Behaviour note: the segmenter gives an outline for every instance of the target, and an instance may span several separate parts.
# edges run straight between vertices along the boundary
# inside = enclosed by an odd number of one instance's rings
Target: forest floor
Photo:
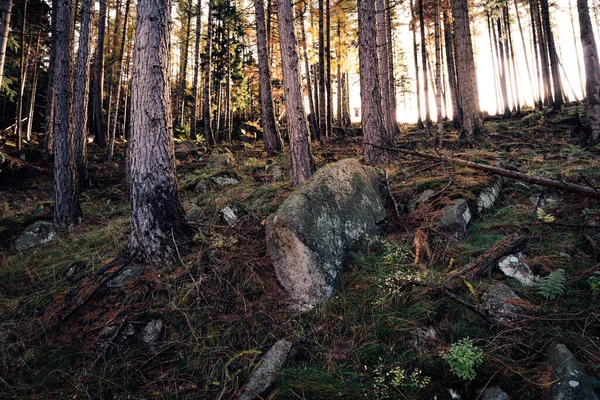
[[[294,342],[294,356],[280,373],[270,399],[377,399],[381,398],[446,399],[451,388],[465,399],[477,399],[479,389],[499,385],[515,399],[542,399],[548,394],[552,378],[546,359],[549,347],[562,342],[573,351],[595,384],[600,377],[600,306],[598,299],[600,248],[600,203],[576,194],[555,191],[519,181],[505,179],[500,199],[489,212],[474,216],[462,241],[437,229],[439,210],[459,197],[471,200],[494,180],[490,175],[462,166],[405,156],[385,168],[391,193],[387,200],[388,217],[382,238],[371,240],[349,257],[340,288],[329,301],[304,314],[294,310],[279,285],[266,250],[264,222],[292,191],[287,180],[276,181],[265,169],[270,164],[288,165],[287,155],[267,156],[260,143],[237,143],[199,151],[201,159],[178,160],[181,195],[186,211],[194,209],[197,232],[180,265],[142,271],[140,276],[117,287],[105,287],[57,329],[49,329],[98,283],[93,273],[116,256],[127,241],[129,217],[122,144],[114,161],[105,163],[101,151],[92,145],[90,160],[92,187],[81,196],[84,219],[71,233],[58,235],[52,242],[19,253],[12,243],[28,224],[52,217],[52,165],[36,159],[34,150],[25,163],[8,142],[2,150],[12,166],[0,174],[0,398],[166,398],[235,399],[265,352],[281,337]],[[444,154],[484,163],[496,163],[501,159],[512,168],[529,174],[600,187],[600,148],[583,147],[571,134],[583,107],[572,103],[560,113],[528,111],[523,118],[503,120],[491,118],[486,121],[487,134],[474,150],[460,145],[457,132],[447,125]],[[541,278],[561,268],[567,273],[562,295],[546,296],[538,286],[524,286],[496,271],[481,278],[463,275],[451,291],[470,305],[481,306],[483,293],[495,282],[504,282],[520,296],[527,315],[492,327],[478,315],[429,287],[401,286],[396,282],[407,277],[437,284],[506,237],[516,234],[529,237],[524,260]],[[456,378],[441,354],[466,336],[484,353],[472,381]],[[340,137],[312,147],[318,166],[348,157],[363,157],[360,137]],[[397,146],[427,152],[433,138],[411,126],[404,126]],[[239,183],[197,193],[189,183],[217,175],[235,178]],[[150,321],[162,320],[164,328],[156,345],[146,346],[137,334]],[[393,199],[403,207],[429,188],[439,195],[413,212],[396,213]],[[213,152],[232,152],[236,162],[222,170],[205,168]],[[426,232],[428,238],[419,250],[430,255],[415,265],[415,232]],[[221,210],[228,205],[237,207],[238,218],[231,226],[223,221]],[[553,201],[537,200],[541,193]]]

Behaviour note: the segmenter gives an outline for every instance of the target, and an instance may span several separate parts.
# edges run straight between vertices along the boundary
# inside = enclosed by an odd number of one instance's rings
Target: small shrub
[[[589,278],[588,277],[587,283],[589,284],[593,294],[597,295],[600,290],[600,271],[595,271],[595,275]]]
[[[474,379],[476,375],[475,369],[483,363],[484,355],[482,350],[474,346],[472,340],[467,337],[462,339],[456,343],[452,344],[448,352],[442,353],[442,358],[446,360],[450,367],[453,374],[460,379],[464,379],[470,381]]]

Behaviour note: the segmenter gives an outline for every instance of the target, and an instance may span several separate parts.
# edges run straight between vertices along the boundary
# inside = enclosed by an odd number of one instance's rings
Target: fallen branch
[[[543,186],[574,193],[600,200],[600,193],[596,189],[585,186],[539,177],[490,165],[486,165],[448,156],[431,154],[391,147],[386,147],[368,143],[365,144],[385,150],[397,152],[403,154],[461,165],[498,175]]]
[[[522,236],[513,235],[496,243],[492,248],[470,262],[463,268],[447,277],[444,281],[444,284],[447,284],[456,278],[463,275],[468,274],[479,277],[490,274],[499,261],[504,257],[517,253],[523,250],[528,242],[529,238]]]

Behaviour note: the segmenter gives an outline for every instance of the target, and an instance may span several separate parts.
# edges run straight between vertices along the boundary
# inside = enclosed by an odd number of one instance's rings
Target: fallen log
[[[475,169],[506,177],[560,190],[574,193],[600,200],[600,192],[594,188],[571,183],[567,183],[555,180],[529,175],[521,172],[513,171],[494,166],[477,163],[457,158],[436,154],[431,154],[391,147],[378,146],[374,144],[366,143],[368,145],[385,150],[398,152],[402,154],[435,160],[466,166]]]
[[[524,236],[513,235],[497,242],[494,246],[483,254],[469,262],[464,268],[451,274],[444,280],[444,284],[446,285],[456,278],[466,274],[479,277],[490,274],[499,261],[504,257],[517,253],[523,250],[530,239]]]

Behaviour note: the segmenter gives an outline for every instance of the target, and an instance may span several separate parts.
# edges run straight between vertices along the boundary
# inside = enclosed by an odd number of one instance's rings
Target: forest
[[[0,0],[0,399],[504,399],[597,400],[600,395],[600,77],[600,0],[171,0]]]

